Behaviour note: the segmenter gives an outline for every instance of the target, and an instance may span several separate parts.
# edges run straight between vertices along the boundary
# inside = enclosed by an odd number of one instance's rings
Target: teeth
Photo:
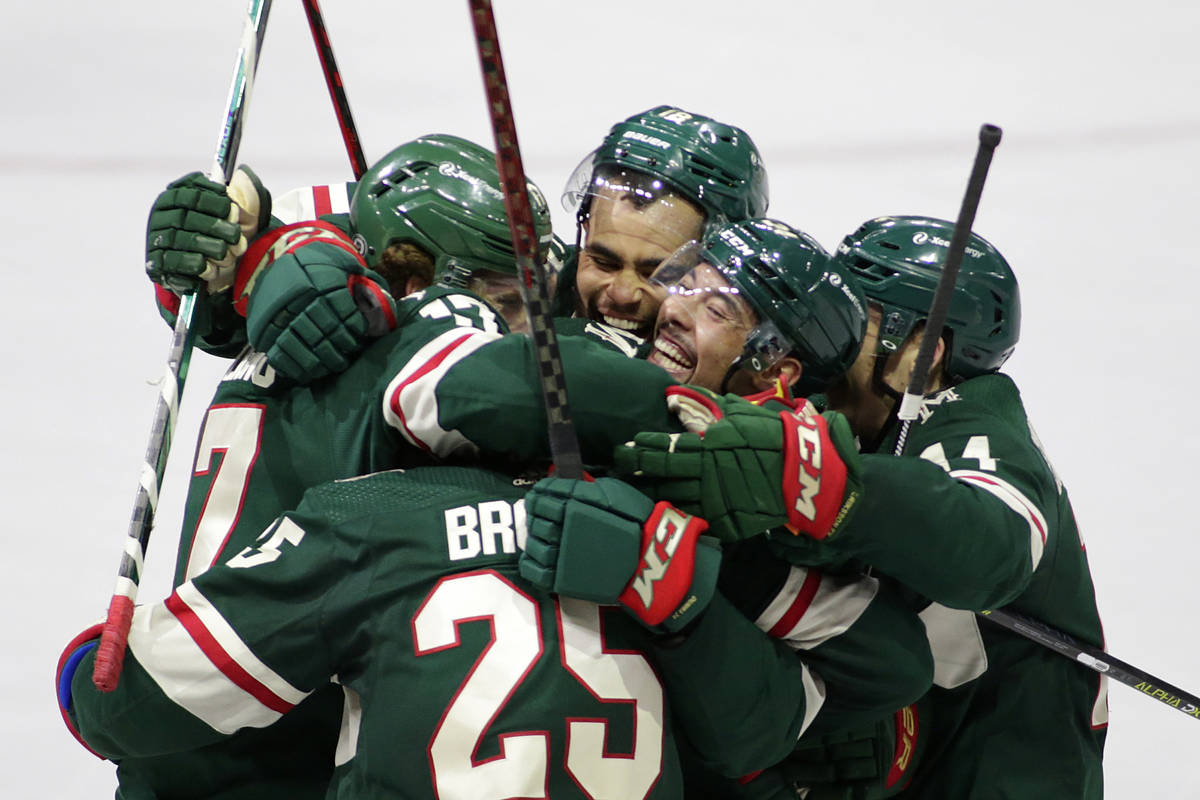
[[[679,348],[665,339],[660,337],[655,340],[654,345],[655,350],[661,355],[663,360],[668,361],[680,369],[690,369],[693,365],[688,356]]]
[[[601,314],[602,318],[605,323],[620,330],[631,331],[635,331],[642,326],[637,320],[629,320],[612,317]]]

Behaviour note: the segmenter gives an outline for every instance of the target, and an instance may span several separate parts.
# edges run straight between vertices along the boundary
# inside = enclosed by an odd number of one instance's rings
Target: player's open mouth
[[[673,374],[687,373],[689,376],[695,365],[694,358],[681,347],[661,334],[654,339],[653,350],[647,359]]]
[[[602,313],[601,317],[604,323],[620,330],[631,332],[636,332],[645,326],[643,323],[635,319],[628,319],[610,316]]]

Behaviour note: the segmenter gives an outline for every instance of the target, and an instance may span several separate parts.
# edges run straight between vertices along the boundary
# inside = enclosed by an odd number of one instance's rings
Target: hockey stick
[[[350,161],[355,179],[359,179],[366,170],[367,166],[341,78],[333,53],[322,13],[316,0],[303,0],[305,11],[334,109]]]
[[[1200,719],[1200,698],[1176,687],[1091,645],[1079,641],[1068,635],[1034,619],[1003,609],[977,612],[982,616],[994,623],[1045,646],[1092,669],[1194,718]]]
[[[191,322],[195,303],[195,295],[187,292],[181,298],[167,363],[170,376],[162,379],[148,446],[118,573],[118,577],[95,659],[93,682],[100,691],[111,692],[117,685],[124,658],[144,556],[150,535],[176,420],[179,400],[185,384],[191,354],[192,338]],[[228,184],[234,168],[244,121],[244,112],[253,83],[271,0],[250,0],[224,118],[209,178]]]
[[[509,225],[521,278],[522,295],[529,319],[539,370],[547,413],[550,450],[557,476],[577,479],[583,477],[582,461],[577,438],[571,420],[560,353],[552,316],[544,267],[538,257],[538,244],[495,23],[490,0],[468,0],[473,22],[497,153],[497,162]]]
[[[941,336],[958,273],[971,231],[994,150],[1001,140],[1002,130],[996,126],[984,123],[979,132],[979,143],[973,167],[948,249],[946,260],[933,297],[915,364],[897,414],[901,426],[894,453],[898,456],[903,454],[912,420],[917,417],[923,401],[927,382],[938,340]]]

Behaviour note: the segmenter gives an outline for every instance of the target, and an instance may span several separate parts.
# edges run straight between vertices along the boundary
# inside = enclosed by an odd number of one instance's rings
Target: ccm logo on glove
[[[650,625],[658,625],[672,612],[683,613],[695,598],[685,598],[692,582],[695,554],[695,540],[708,528],[705,521],[682,512],[665,502],[658,502],[643,527],[642,557],[638,570],[620,597],[620,601],[635,611],[642,620]],[[688,544],[680,550],[680,544]]]
[[[784,430],[784,463],[783,486],[788,516],[788,526],[794,533],[807,532],[815,538],[824,539],[837,525],[840,517],[849,511],[851,504],[842,502],[846,487],[847,468],[840,458],[834,458],[822,466],[822,443],[829,438],[826,419],[816,414],[780,412]]]

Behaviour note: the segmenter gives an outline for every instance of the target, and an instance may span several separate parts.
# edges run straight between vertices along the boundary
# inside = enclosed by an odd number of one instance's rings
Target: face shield
[[[648,360],[663,368],[677,380],[717,391],[723,391],[728,375],[740,364],[748,337],[759,325],[757,315],[735,285],[731,284],[720,268],[706,260],[698,242],[690,242],[678,250],[655,271],[650,281],[665,295],[656,322],[653,344]]]
[[[582,223],[591,215],[593,202],[597,198],[626,203],[640,210],[655,206],[676,211],[671,215],[659,212],[664,219],[678,217],[678,221],[672,226],[682,238],[679,243],[699,236],[699,231],[694,228],[713,222],[701,208],[656,175],[616,165],[594,166],[597,151],[593,151],[580,162],[567,181],[561,199],[563,207]]]

